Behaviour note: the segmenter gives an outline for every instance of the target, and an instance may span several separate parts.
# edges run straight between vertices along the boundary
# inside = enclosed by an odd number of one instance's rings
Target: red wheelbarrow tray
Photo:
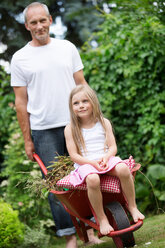
[[[110,232],[107,236],[112,237],[115,244],[117,248],[130,247],[135,245],[134,237],[133,236],[133,232],[140,228],[143,224],[143,220],[140,220],[136,223],[130,222],[128,218],[129,213],[126,200],[121,190],[119,193],[102,192],[103,198],[103,205],[105,209],[106,214],[111,225],[113,226],[114,230]],[[97,218],[95,213],[88,199],[87,192],[88,191],[84,190],[73,189],[65,191],[64,190],[58,191],[54,190],[50,190],[59,200],[62,204],[68,213],[70,214],[78,235],[80,239],[84,242],[88,242],[87,229],[92,228],[98,231],[98,236],[102,237],[99,231],[99,226]],[[37,154],[34,153],[33,157],[36,161],[40,167],[45,176],[47,174],[47,169]],[[135,178],[136,171],[142,166],[140,164],[136,164],[136,166],[130,171]],[[95,219],[95,223],[90,219],[93,215]]]

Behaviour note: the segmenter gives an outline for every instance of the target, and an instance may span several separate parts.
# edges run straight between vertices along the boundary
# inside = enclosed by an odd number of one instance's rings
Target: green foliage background
[[[117,12],[114,14],[103,14],[105,19],[104,23],[100,27],[100,31],[94,34],[90,39],[97,41],[98,45],[94,50],[88,41],[84,46],[81,55],[83,60],[85,76],[91,87],[96,90],[104,115],[112,121],[118,146],[118,153],[122,158],[126,158],[131,154],[135,157],[136,161],[141,163],[143,172],[147,173],[153,184],[154,189],[158,189],[155,192],[163,207],[165,199],[163,191],[165,184],[164,156],[165,152],[165,139],[163,138],[165,131],[165,42],[164,38],[165,34],[165,27],[156,16],[145,16],[136,10],[133,12]],[[144,177],[138,176],[137,198],[142,210],[148,209],[152,210],[153,193],[150,186]],[[157,175],[160,168],[162,176]],[[152,166],[157,169],[152,170]],[[154,180],[156,174],[157,180]]]
[[[22,241],[24,237],[23,234],[24,230],[24,226],[20,221],[18,217],[18,212],[13,210],[10,204],[5,203],[2,201],[0,201],[0,207],[1,211],[0,218],[0,248],[9,248],[11,247],[16,248]]]
[[[164,75],[165,68],[164,62],[165,56],[165,43],[164,39],[165,29],[164,25],[161,25],[156,17],[150,17],[144,18],[135,15],[131,16],[113,15],[105,15],[105,23],[100,27],[101,31],[94,36],[98,43],[98,47],[94,49],[87,44],[83,48],[82,56],[85,68],[85,76],[90,85],[95,89],[99,97],[102,109],[106,117],[111,119],[114,125],[120,153],[125,156],[133,152],[139,160],[146,164],[158,162],[163,163],[163,156],[165,148],[165,143],[162,137],[165,130],[165,105],[165,73]]]
[[[49,210],[49,205],[47,200],[44,196],[44,191],[42,198],[40,192],[37,192],[37,188],[32,190],[26,189],[26,185],[30,177],[34,182],[36,178],[41,178],[41,173],[37,164],[28,160],[27,159],[24,148],[24,143],[20,129],[18,123],[16,119],[16,112],[13,120],[9,128],[11,135],[8,143],[5,148],[4,155],[5,161],[4,159],[2,175],[7,178],[6,184],[2,185],[1,190],[6,201],[11,203],[14,208],[15,209],[19,210],[19,214],[22,221],[26,224],[32,226],[37,225],[39,220],[46,220],[52,217]]]
[[[5,72],[4,68],[0,66],[0,141],[1,139],[0,146],[0,165],[3,160],[3,156],[2,154],[5,144],[8,143],[8,139],[10,134],[8,129],[10,124],[12,121],[12,116],[15,115],[15,112],[13,108],[14,104],[14,95],[13,90],[10,86],[9,88],[10,76],[10,75]],[[0,167],[1,169],[1,165]]]
[[[7,246],[2,246],[3,248],[7,247],[10,248],[16,247],[21,248],[44,248],[49,246],[50,232],[51,234],[55,227],[52,218],[47,198],[48,191],[46,190],[41,191],[39,186],[41,185],[41,173],[38,165],[35,163],[28,160],[27,159],[24,148],[24,143],[21,131],[18,122],[16,118],[16,113],[13,109],[14,115],[15,116],[11,116],[12,121],[8,128],[9,136],[8,144],[6,144],[3,152],[3,156],[4,160],[1,172],[2,182],[0,186],[0,195],[4,201],[9,203],[12,205],[13,209],[17,210],[18,215],[19,219],[24,225],[24,239],[20,240],[20,247],[18,242],[15,246],[11,243]],[[15,222],[11,221],[10,225],[13,231],[15,226]],[[4,233],[8,237],[10,234],[7,228]],[[31,182],[33,182],[33,186],[31,189]],[[0,242],[0,246],[1,248],[1,240]],[[9,225],[9,222],[6,223]]]

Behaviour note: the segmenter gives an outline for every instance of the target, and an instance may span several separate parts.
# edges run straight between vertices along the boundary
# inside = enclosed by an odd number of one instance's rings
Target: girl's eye
[[[83,100],[84,103],[87,103],[88,101],[88,99]]]
[[[79,102],[74,102],[73,105],[77,105],[78,103]]]

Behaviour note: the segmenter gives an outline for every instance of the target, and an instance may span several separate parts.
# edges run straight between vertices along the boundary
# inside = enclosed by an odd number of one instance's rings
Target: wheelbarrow
[[[110,224],[114,229],[114,231],[111,231],[107,236],[112,238],[117,248],[132,247],[135,245],[135,241],[134,237],[133,232],[139,229],[143,224],[143,220],[139,220],[136,224],[128,219],[131,219],[130,214],[128,210],[128,206],[127,201],[124,196],[120,188],[120,192],[115,193],[109,192],[102,192],[103,198],[103,203],[104,209]],[[99,226],[97,218],[95,213],[89,201],[86,190],[82,190],[74,188],[66,191],[62,189],[61,191],[49,190],[57,197],[64,207],[66,211],[70,214],[78,235],[80,239],[85,243],[89,241],[88,239],[87,230],[91,228],[98,231],[98,236],[99,238],[103,237],[99,230]],[[47,169],[37,154],[33,154],[34,158],[40,167],[45,176],[48,172]],[[136,166],[130,171],[135,178],[136,171],[142,166],[140,164],[136,164]],[[95,221],[91,218],[94,217]],[[104,175],[100,176],[103,177]]]

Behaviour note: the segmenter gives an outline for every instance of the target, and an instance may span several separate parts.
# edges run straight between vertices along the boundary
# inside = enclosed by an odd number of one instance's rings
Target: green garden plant
[[[14,106],[14,95],[13,91],[11,87],[9,87],[10,83],[10,75],[5,72],[4,68],[0,66],[0,141],[1,139],[0,146],[0,165],[3,160],[3,156],[2,152],[4,148],[5,144],[7,144],[9,136],[8,128],[11,122],[13,114],[14,116],[15,114],[15,112],[13,108]]]
[[[12,121],[11,125],[9,127],[10,137],[8,143],[5,147],[4,154],[3,172],[2,174],[5,179],[1,185],[1,190],[3,193],[3,198],[12,205],[13,208],[19,211],[21,221],[30,226],[31,227],[38,224],[40,220],[52,219],[48,202],[44,197],[42,199],[36,191],[31,191],[26,188],[26,184],[29,178],[33,178],[35,182],[35,177],[41,177],[41,173],[39,167],[36,163],[29,161],[26,156],[24,148],[24,143],[20,128],[16,119],[16,113]]]
[[[164,167],[165,141],[163,137],[165,132],[165,70],[165,42],[164,38],[165,32],[165,27],[156,16],[145,15],[137,9],[133,11],[124,12],[124,11],[107,14],[103,12],[104,22],[100,27],[100,31],[92,35],[91,38],[84,46],[81,54],[85,68],[85,76],[91,87],[95,89],[99,98],[104,115],[112,121],[118,146],[118,154],[123,158],[127,158],[130,154],[134,156],[136,161],[142,163],[142,171],[148,175],[148,171],[151,171],[150,167],[156,164],[158,169]],[[151,188],[144,176],[140,175],[136,180],[138,182],[136,186],[138,193],[138,202],[146,202],[142,206],[142,210],[155,208],[152,203],[154,199]],[[153,184],[160,206],[164,206],[164,192],[162,187],[163,183],[160,174],[156,176],[160,183],[155,183],[155,179],[151,176],[151,183]],[[96,48],[92,48],[92,39],[98,43]]]
[[[49,243],[50,235],[46,234],[45,235],[45,231],[44,227],[39,224],[38,227],[34,228],[30,228],[29,226],[25,225],[25,234],[23,243],[19,246],[16,248],[47,248],[49,247]]]
[[[11,206],[11,205],[0,200],[0,208],[1,212],[0,217],[0,248],[17,248],[19,244],[23,242],[24,234],[24,226],[19,220],[18,215],[18,211],[14,211]]]

